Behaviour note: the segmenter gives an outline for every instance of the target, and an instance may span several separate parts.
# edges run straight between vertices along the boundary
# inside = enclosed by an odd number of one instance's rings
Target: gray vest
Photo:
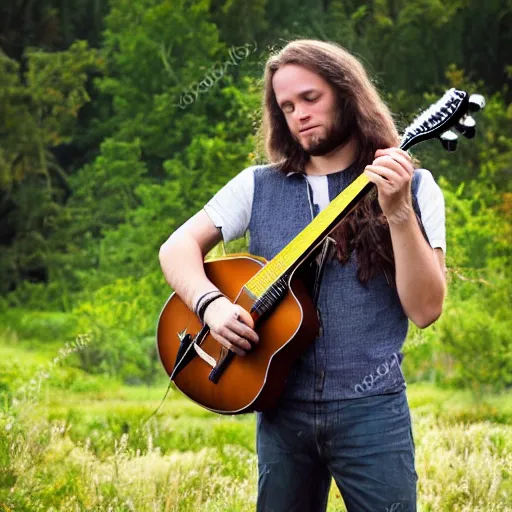
[[[405,382],[401,368],[402,356],[401,350],[407,334],[408,320],[400,303],[396,289],[389,286],[384,276],[379,275],[364,285],[357,280],[355,253],[345,266],[335,258],[325,262],[317,305],[321,326],[319,335],[301,358],[297,360],[288,379],[283,398],[310,401],[328,401],[397,392],[405,388]],[[249,247],[250,252],[270,260],[303,229],[311,222],[318,212],[318,207],[313,204],[310,186],[305,176],[300,173],[283,174],[271,166],[262,166],[255,169],[253,206],[249,227],[250,240]],[[358,175],[352,167],[342,171],[328,175],[329,197],[331,201]],[[417,179],[413,179],[413,204],[417,213],[419,212],[415,195],[418,186]]]

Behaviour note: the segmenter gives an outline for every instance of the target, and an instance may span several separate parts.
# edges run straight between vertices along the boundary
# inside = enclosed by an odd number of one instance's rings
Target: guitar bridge
[[[193,344],[201,345],[209,331],[209,327],[205,325],[201,330],[194,338],[186,332],[186,328],[178,332],[177,335],[180,341],[180,345],[177,354],[173,369],[170,376],[172,381],[179,373],[197,354],[196,350],[194,350]]]

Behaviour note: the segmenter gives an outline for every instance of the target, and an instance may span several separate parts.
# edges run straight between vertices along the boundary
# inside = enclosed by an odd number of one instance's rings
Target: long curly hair
[[[278,105],[272,85],[272,79],[277,70],[288,64],[299,65],[319,75],[332,85],[336,94],[338,112],[342,111],[340,141],[346,140],[347,133],[356,138],[359,147],[354,164],[356,176],[362,173],[365,166],[372,163],[376,149],[397,146],[400,138],[389,110],[371,82],[365,69],[360,61],[339,45],[313,40],[295,40],[267,60],[264,77],[263,118],[261,129],[267,159],[283,172],[297,171],[303,172],[310,157],[292,136],[283,113]],[[395,267],[388,222],[381,210],[375,188],[359,204],[356,209],[330,234],[337,243],[337,258],[343,265],[348,262],[354,250],[356,255],[359,281],[365,283],[379,273],[383,273],[391,285],[395,283]]]

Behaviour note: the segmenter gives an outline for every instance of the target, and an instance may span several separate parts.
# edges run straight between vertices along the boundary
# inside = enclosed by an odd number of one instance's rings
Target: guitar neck
[[[373,186],[363,173],[361,174],[323,210],[320,214],[246,284],[245,289],[256,298],[264,298],[269,303],[280,294],[286,285],[284,278],[299,265],[352,210]],[[418,117],[406,129],[399,147],[405,150],[420,142],[439,137],[446,150],[454,151],[457,135],[449,129],[454,127],[457,132],[468,138],[474,137],[474,121],[467,111],[477,112],[486,104],[484,98],[479,95],[468,96],[467,92],[450,89],[439,101],[432,105]]]
[[[324,209],[317,215],[309,225],[305,228],[247,283],[245,287],[250,293],[257,297],[262,297],[277,281],[293,271],[330,232],[346,217],[373,186],[365,175],[361,174]]]

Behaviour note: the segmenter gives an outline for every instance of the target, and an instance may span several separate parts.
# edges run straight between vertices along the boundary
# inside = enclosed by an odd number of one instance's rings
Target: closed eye
[[[292,113],[294,109],[294,107],[292,103],[286,103],[281,106],[283,112],[288,113]],[[312,103],[318,100],[321,96],[319,93],[318,95],[306,96],[304,96],[304,100],[307,102]]]

